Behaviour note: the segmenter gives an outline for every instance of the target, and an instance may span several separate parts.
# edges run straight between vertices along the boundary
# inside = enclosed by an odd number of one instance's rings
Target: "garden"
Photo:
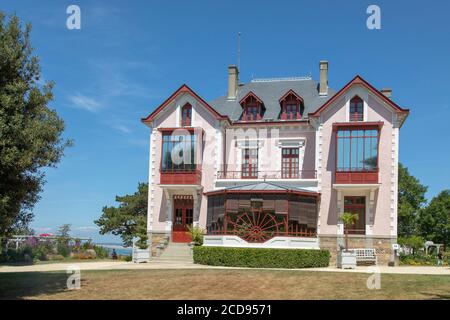
[[[400,254],[400,265],[423,266],[435,266],[439,265],[446,266],[450,266],[450,251],[446,250],[441,244],[435,244],[431,241],[425,241],[421,236],[411,236],[409,237],[399,237],[398,242],[401,247]]]
[[[64,225],[59,228],[58,234],[55,236],[46,234],[42,235],[18,236],[11,239],[2,241],[2,248],[0,254],[0,263],[7,264],[35,264],[49,261],[53,262],[62,261],[85,260],[104,259],[112,258],[109,250],[102,246],[94,244],[90,239],[73,238],[70,234],[70,225]],[[117,256],[117,260],[131,261],[131,256]]]

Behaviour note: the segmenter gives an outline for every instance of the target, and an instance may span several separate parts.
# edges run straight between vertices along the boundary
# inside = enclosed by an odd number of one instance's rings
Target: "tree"
[[[345,249],[347,252],[349,247],[348,244],[348,228],[358,221],[359,217],[358,214],[354,214],[347,212],[346,212],[342,214],[341,219],[344,225],[345,237]]]
[[[114,235],[119,235],[122,239],[124,246],[132,246],[134,236],[139,238],[138,246],[143,248],[146,247],[147,236],[146,231],[148,196],[148,183],[138,183],[138,191],[131,195],[120,196],[116,196],[116,201],[120,203],[118,207],[103,207],[101,216],[98,220],[94,221],[100,228],[100,234],[112,233]]]
[[[13,15],[6,21],[6,15],[0,11],[0,237],[7,237],[17,229],[25,230],[33,217],[32,208],[39,199],[39,194],[45,181],[42,169],[46,167],[55,167],[63,155],[63,150],[72,142],[63,140],[61,136],[64,129],[64,123],[54,110],[49,109],[48,105],[53,99],[52,89],[55,84],[51,82],[41,83],[41,74],[38,57],[32,55],[32,48],[30,40],[31,25],[27,24],[23,29],[17,16]]]
[[[420,211],[418,221],[419,219],[419,224],[420,232],[423,237],[436,243],[442,243],[445,249],[450,242],[450,190],[448,189],[441,192],[431,200],[428,206]]]
[[[398,235],[404,237],[409,237],[416,234],[418,230],[417,221],[417,216],[420,210],[426,202],[425,194],[427,190],[426,186],[422,185],[418,179],[411,175],[406,167],[399,163],[398,174]]]
[[[412,249],[412,253],[413,255],[418,253],[419,249],[420,249],[424,248],[424,244],[425,242],[423,238],[419,236],[412,236],[408,237],[399,237],[398,240],[398,244],[405,247]]]

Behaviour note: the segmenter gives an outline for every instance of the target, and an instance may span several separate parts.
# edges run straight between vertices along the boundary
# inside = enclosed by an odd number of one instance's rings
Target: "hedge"
[[[195,246],[193,249],[193,255],[194,263],[206,265],[236,267],[265,268],[302,268],[325,267],[329,266],[330,254],[328,250],[298,249],[255,248],[220,247],[200,246]]]

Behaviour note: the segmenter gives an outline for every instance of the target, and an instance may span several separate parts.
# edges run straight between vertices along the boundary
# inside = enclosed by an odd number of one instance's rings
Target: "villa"
[[[328,61],[321,61],[319,83],[309,77],[254,79],[247,83],[239,83],[239,69],[235,66],[228,66],[228,94],[208,102],[186,85],[182,86],[142,121],[150,130],[148,222],[147,228],[150,241],[157,242],[162,236],[169,235],[172,242],[190,242],[186,230],[189,225],[198,226],[206,230],[204,246],[222,246],[329,249],[335,262],[337,252],[344,242],[344,228],[339,216],[345,212],[357,213],[359,220],[347,230],[350,235],[350,248],[375,248],[379,265],[394,260],[393,244],[397,243],[397,209],[399,130],[410,112],[392,101],[390,89],[379,90],[357,75],[338,91],[328,88]]]

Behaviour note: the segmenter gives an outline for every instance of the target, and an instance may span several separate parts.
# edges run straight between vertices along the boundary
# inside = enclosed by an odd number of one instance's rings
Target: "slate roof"
[[[247,93],[251,91],[259,97],[263,102],[266,110],[263,116],[263,120],[270,121],[278,121],[281,107],[279,101],[282,96],[291,89],[301,97],[304,101],[304,107],[303,118],[307,118],[309,113],[315,111],[331,98],[337,92],[329,87],[327,96],[319,96],[318,89],[318,83],[310,78],[303,78],[305,79],[254,81],[239,86],[237,98],[233,101],[228,101],[227,96],[223,96],[209,102],[212,107],[221,114],[229,117],[232,121],[236,121],[240,119],[242,112],[242,108],[239,102]]]

